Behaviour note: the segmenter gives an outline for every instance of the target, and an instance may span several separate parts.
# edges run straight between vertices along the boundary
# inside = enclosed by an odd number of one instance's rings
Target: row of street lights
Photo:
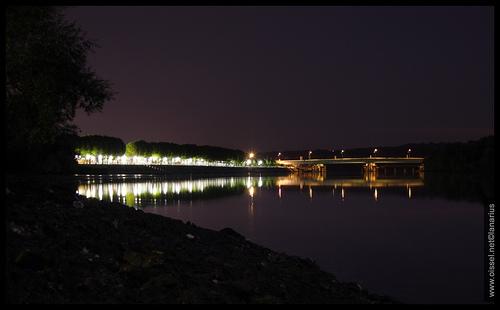
[[[370,159],[373,155],[374,158],[379,149],[375,148],[372,154],[370,154]],[[410,147],[407,151],[406,157],[409,158],[411,154],[411,149]],[[279,161],[280,160],[281,160],[282,153],[280,151],[277,155]],[[311,156],[313,152],[310,150],[308,153],[308,158],[311,159]],[[340,151],[342,159],[344,156],[344,151],[343,149]],[[332,150],[332,153],[335,153],[335,150]],[[336,159],[336,156],[335,157]]]

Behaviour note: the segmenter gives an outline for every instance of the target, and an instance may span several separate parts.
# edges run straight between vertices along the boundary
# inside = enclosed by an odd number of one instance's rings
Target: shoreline
[[[184,177],[188,176],[197,177],[204,177],[215,176],[219,177],[230,176],[237,176],[256,175],[260,174],[270,176],[286,175],[290,173],[290,169],[279,167],[220,167],[208,166],[158,165],[147,166],[143,165],[88,165],[80,164],[75,167],[74,173],[78,175],[101,175],[123,174],[132,175],[137,174],[161,176],[174,177]]]
[[[355,283],[340,283],[333,275],[323,271],[310,260],[276,252],[251,242],[230,228],[217,231],[201,228],[191,223],[147,213],[115,202],[111,203],[76,195],[69,189],[70,177],[61,183],[59,178],[40,177],[35,181],[21,177],[8,178],[6,183],[7,255],[6,297],[8,303],[394,303],[394,299],[369,293]]]

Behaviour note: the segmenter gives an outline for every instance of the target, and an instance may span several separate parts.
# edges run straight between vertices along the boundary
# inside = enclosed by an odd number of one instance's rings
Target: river
[[[258,176],[184,179],[166,178],[149,175],[94,175],[79,177],[78,193],[89,197],[120,202],[147,212],[191,222],[202,227],[219,230],[229,226],[250,240],[273,250],[312,259],[323,269],[334,274],[342,281],[354,281],[372,292],[388,295],[406,303],[479,303],[484,301],[484,207],[477,199],[464,196],[463,188],[456,188],[455,195],[450,195],[448,186],[435,186],[441,183],[418,176],[379,177],[371,176],[343,177],[325,177],[320,175]]]

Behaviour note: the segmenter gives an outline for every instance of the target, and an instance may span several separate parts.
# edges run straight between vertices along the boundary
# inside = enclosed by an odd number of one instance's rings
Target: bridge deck
[[[368,157],[364,158],[341,158],[319,159],[293,160],[278,160],[277,163],[283,165],[293,166],[304,165],[317,165],[321,164],[325,165],[344,164],[405,164],[421,164],[424,162],[424,158],[418,157]]]

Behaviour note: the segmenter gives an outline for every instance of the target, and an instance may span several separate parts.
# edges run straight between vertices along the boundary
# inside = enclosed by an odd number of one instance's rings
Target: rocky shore
[[[332,275],[322,271],[311,261],[276,252],[249,242],[245,238],[229,228],[217,231],[200,228],[193,224],[146,213],[118,203],[104,202],[75,195],[72,178],[6,178],[6,302],[11,303],[394,303],[391,299],[369,293],[355,283],[341,283]]]

